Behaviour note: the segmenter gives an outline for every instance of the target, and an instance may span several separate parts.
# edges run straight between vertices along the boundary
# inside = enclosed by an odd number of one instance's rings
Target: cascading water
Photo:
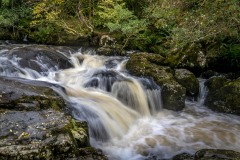
[[[228,149],[240,151],[240,118],[232,115],[215,113],[207,109],[203,104],[206,91],[203,86],[204,80],[200,78],[201,90],[198,102],[186,101],[186,108],[180,112],[176,112],[163,109],[161,99],[161,89],[150,79],[133,77],[126,72],[125,67],[127,59],[123,57],[107,57],[94,55],[92,52],[84,54],[80,52],[76,52],[68,57],[75,67],[67,69],[60,70],[56,67],[50,69],[44,61],[44,57],[38,57],[38,63],[41,67],[43,72],[38,72],[30,68],[26,68],[20,67],[18,57],[8,57],[8,53],[10,49],[0,50],[0,76],[19,77],[31,80],[46,81],[50,83],[59,85],[65,88],[66,95],[61,94],[72,104],[72,115],[77,119],[87,121],[90,128],[91,144],[96,147],[100,148],[108,155],[109,159],[116,160],[133,160],[153,158],[158,159],[170,158],[179,153],[187,152],[192,154],[199,149],[208,148]]]

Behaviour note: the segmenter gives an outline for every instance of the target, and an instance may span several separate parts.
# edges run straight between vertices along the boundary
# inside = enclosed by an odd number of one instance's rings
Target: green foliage
[[[18,7],[10,10],[6,8],[1,9],[0,12],[0,27],[6,27],[4,28],[15,27],[20,27],[21,23],[24,19],[30,19],[31,17],[31,10],[28,8],[24,6],[20,6],[22,7]]]
[[[131,11],[126,8],[125,4],[124,2],[120,0],[116,1],[108,0],[104,0],[99,3],[98,7],[98,11],[96,13],[96,17],[97,21],[95,21],[95,25],[97,26],[101,26],[106,27],[108,28],[110,32],[117,32],[123,34],[124,38],[125,38],[124,47],[126,46],[130,38],[138,39],[141,38],[141,31],[147,30],[146,29],[148,22],[144,19],[138,19]]]
[[[61,42],[68,37],[76,37],[76,40],[79,36],[90,35],[95,31],[103,30],[116,37],[119,43],[125,47],[163,54],[164,55],[174,50],[176,52],[184,50],[188,46],[199,44],[206,47],[214,43],[225,44],[238,44],[240,41],[240,4],[239,0],[213,0],[209,1],[203,0],[145,0],[43,0],[39,1],[31,0],[0,0],[0,26],[1,30],[17,33],[20,35],[29,34],[31,38],[39,42],[56,41]]]
[[[172,31],[172,46],[176,48],[182,48],[187,45],[189,45],[200,42],[206,44],[211,43],[215,41],[223,41],[228,38],[233,39],[238,39],[240,31],[239,24],[240,26],[240,10],[239,1],[235,0],[223,1],[225,0],[204,1],[202,0],[197,3],[192,4],[190,8],[186,11],[181,9],[182,16],[178,18],[178,24]]]

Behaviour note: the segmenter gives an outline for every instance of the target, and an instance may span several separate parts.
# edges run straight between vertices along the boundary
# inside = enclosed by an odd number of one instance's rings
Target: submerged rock
[[[205,82],[205,85],[208,87],[209,91],[206,98],[205,103],[206,106],[215,111],[226,113],[237,114],[235,115],[240,115],[240,78],[239,78],[235,80],[229,80],[224,77],[214,77]]]
[[[23,82],[12,79],[0,78],[0,154],[0,159],[8,160],[17,159],[28,160],[43,159],[89,159],[93,160],[98,159],[107,159],[102,152],[91,147],[89,142],[88,127],[86,122],[77,122],[70,116],[61,111],[66,109],[66,102],[55,92],[45,84],[39,83],[40,87],[27,82]]]
[[[199,83],[197,79],[193,73],[185,69],[176,69],[175,71],[175,75],[176,81],[184,87],[186,88],[186,92],[187,96],[188,96],[192,97],[197,98],[197,97],[199,93]]]
[[[162,89],[161,93],[163,101],[163,107],[167,109],[178,111],[184,108],[185,104],[186,89],[179,84],[179,83],[175,81],[173,74],[173,70],[169,67],[163,66],[158,65],[160,64],[164,64],[164,59],[162,56],[153,54],[145,53],[134,53],[136,54],[132,54],[128,62],[127,63],[126,67],[130,72],[136,76],[139,76],[152,77],[153,79]]]

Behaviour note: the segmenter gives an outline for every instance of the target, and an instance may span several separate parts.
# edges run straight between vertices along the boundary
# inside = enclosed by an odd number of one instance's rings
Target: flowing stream
[[[6,55],[13,48],[0,50],[0,75],[4,76],[24,78],[33,81],[44,81],[64,87],[66,91],[66,95],[61,95],[72,104],[72,115],[77,119],[87,121],[90,128],[91,144],[95,147],[102,149],[111,160],[130,160],[153,159],[165,159],[170,158],[177,154],[185,152],[193,154],[198,150],[209,148],[228,149],[240,151],[240,117],[232,115],[216,113],[206,108],[203,104],[207,91],[204,87],[204,79],[199,79],[200,83],[200,95],[198,101],[186,101],[186,107],[181,113],[163,109],[161,98],[161,88],[150,79],[133,77],[129,74],[125,68],[127,58],[123,57],[107,57],[95,55],[93,51],[84,52],[78,51],[67,55],[74,67],[60,71],[57,67],[51,68],[45,62],[43,57],[38,57],[38,63],[45,72],[38,72],[30,68],[26,68],[20,67],[19,62],[20,58],[14,56],[10,58]]]

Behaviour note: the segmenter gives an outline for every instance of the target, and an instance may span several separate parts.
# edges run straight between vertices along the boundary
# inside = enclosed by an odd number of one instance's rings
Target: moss
[[[71,139],[74,143],[77,149],[78,148],[86,147],[90,146],[89,138],[88,127],[86,122],[80,121],[78,122],[73,119],[71,119],[68,124],[66,124],[63,128],[52,131],[52,133],[53,135],[61,133],[67,134],[65,133],[69,134],[69,135]]]
[[[20,98],[15,101],[11,102],[16,106],[20,106],[19,107],[20,110],[22,106],[23,107],[22,110],[40,110],[50,108],[52,108],[59,111],[64,108],[65,104],[65,103],[63,99],[59,97],[55,97],[49,96],[48,97],[42,96],[25,96]],[[26,106],[23,106],[23,104],[26,104]]]
[[[197,97],[199,93],[199,83],[197,79],[194,74],[189,71],[185,69],[179,69],[175,70],[175,75],[176,81],[184,87],[185,87],[187,92],[187,96],[188,96],[192,97],[197,98]]]
[[[229,81],[224,77],[215,77],[213,78],[212,78],[205,82],[205,85],[211,90],[216,90],[222,87],[223,86],[225,86],[223,85]]]
[[[205,103],[208,107],[215,111],[240,115],[240,79],[230,81],[223,77],[214,77],[207,81],[206,84],[209,89],[208,95],[207,95]]]
[[[229,150],[213,149],[202,149],[195,153],[194,160],[239,160],[240,158],[240,153],[235,151]]]

